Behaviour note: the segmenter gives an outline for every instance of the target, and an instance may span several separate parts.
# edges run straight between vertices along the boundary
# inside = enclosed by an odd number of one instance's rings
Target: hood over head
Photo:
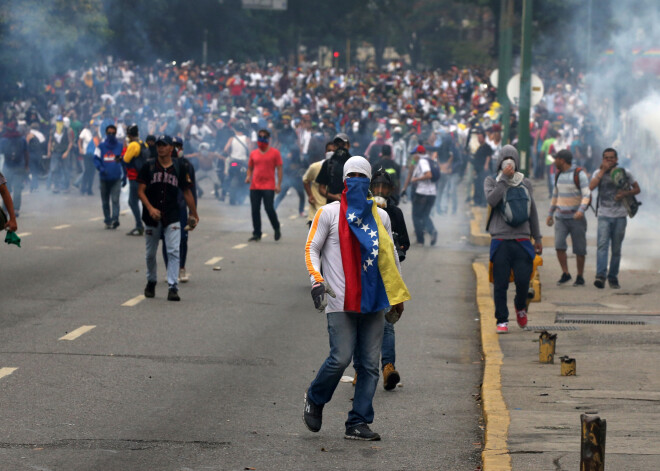
[[[516,168],[515,166],[516,171],[520,171],[520,163],[519,156],[518,152],[514,146],[510,145],[506,145],[502,147],[497,160],[497,171],[501,171],[501,165],[504,160],[508,158],[513,158],[514,162],[515,160]]]

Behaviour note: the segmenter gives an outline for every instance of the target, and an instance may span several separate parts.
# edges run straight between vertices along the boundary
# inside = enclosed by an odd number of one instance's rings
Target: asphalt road
[[[325,409],[323,430],[313,435],[301,421],[304,391],[327,355],[328,345],[325,316],[313,310],[303,256],[306,221],[295,217],[298,197],[288,196],[279,210],[284,238],[276,244],[264,213],[267,236],[260,243],[247,245],[251,230],[248,207],[237,208],[204,197],[200,202],[201,225],[191,234],[188,264],[191,281],[180,286],[181,303],[166,302],[165,272],[161,261],[155,299],[135,299],[133,307],[121,305],[141,295],[145,284],[144,240],[123,235],[133,227],[131,214],[123,214],[117,232],[103,229],[99,196],[51,195],[25,195],[19,226],[23,248],[0,246],[0,470],[345,470],[473,470],[479,465],[482,436],[478,395],[482,369],[471,263],[476,254],[465,239],[468,228],[466,216],[436,217],[441,236],[436,248],[412,248],[402,268],[413,298],[396,327],[398,368],[403,386],[386,393],[380,383],[375,398],[376,417],[372,428],[383,436],[380,442],[359,442],[343,440],[343,425],[353,392],[350,383],[342,383]]]

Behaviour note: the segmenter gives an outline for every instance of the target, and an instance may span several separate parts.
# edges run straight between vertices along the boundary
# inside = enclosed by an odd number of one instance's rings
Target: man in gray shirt
[[[598,219],[597,242],[597,267],[594,285],[600,289],[604,288],[606,277],[611,289],[619,289],[618,275],[621,257],[621,249],[627,223],[628,211],[624,204],[624,198],[640,194],[640,187],[631,173],[627,170],[623,169],[627,183],[624,188],[617,186],[612,177],[612,170],[618,165],[618,155],[616,150],[612,148],[604,149],[600,168],[594,172],[589,187],[592,191],[598,189],[597,215]],[[608,255],[610,244],[612,253],[608,269]]]

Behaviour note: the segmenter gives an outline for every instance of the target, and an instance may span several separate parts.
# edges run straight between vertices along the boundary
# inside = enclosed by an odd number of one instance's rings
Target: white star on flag
[[[362,224],[362,220],[361,218],[357,218],[356,221],[356,223],[358,226]]]
[[[379,246],[379,242],[378,239],[375,239],[372,241],[374,246]]]
[[[366,263],[364,266],[363,264],[363,269],[366,273],[368,267],[367,267]]]
[[[375,248],[372,250],[372,254],[375,258],[377,256],[379,252],[377,248]]]
[[[355,213],[350,213],[347,217],[348,221],[351,222],[356,218],[356,217]]]
[[[369,226],[367,224],[363,224],[365,225],[362,225],[361,229],[366,232],[369,230]]]
[[[374,260],[370,258],[366,260],[367,265],[369,266],[373,266],[373,264]]]
[[[377,236],[379,234],[375,231],[371,230],[369,234],[370,237],[372,238]]]

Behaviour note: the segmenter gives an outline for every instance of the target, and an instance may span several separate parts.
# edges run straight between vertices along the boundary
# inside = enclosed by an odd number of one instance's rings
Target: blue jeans
[[[182,229],[187,226],[188,216],[187,207],[179,208],[179,220],[181,227],[181,234],[179,246],[179,269],[185,268],[187,258],[188,244],[188,235],[189,231]],[[166,267],[168,267],[167,243],[163,234],[161,234],[161,239],[163,240],[162,253]]]
[[[612,217],[598,216],[597,244],[597,266],[596,277],[618,281],[618,277],[621,258],[621,249],[627,223],[627,217]],[[609,265],[609,273],[608,270],[608,255],[610,244],[612,253]]]
[[[497,249],[494,254],[492,259],[493,265],[493,292],[495,308],[495,316],[498,323],[508,322],[509,316],[509,312],[507,304],[507,294],[511,272],[513,269],[516,291],[514,302],[515,308],[519,310],[526,308],[530,279],[533,267],[533,261],[529,254],[517,240],[504,240]]]
[[[65,163],[61,153],[52,153],[50,159],[49,174],[47,182],[47,188],[52,184],[53,191],[59,191],[68,188],[68,182],[65,186],[66,173],[65,172]]]
[[[394,366],[396,361],[395,344],[395,333],[393,324],[392,324],[386,320],[384,322],[384,331],[381,352],[381,369],[385,367],[389,362]],[[353,364],[356,372],[360,366],[360,359],[358,353],[356,352],[353,358]]]
[[[145,234],[146,251],[147,281],[157,283],[157,262],[156,258],[161,232],[163,232],[168,254],[167,275],[169,289],[178,290],[179,256],[179,251],[181,232],[180,222],[176,221],[164,227],[159,223],[157,227],[146,226],[144,236]]]
[[[100,180],[100,190],[105,224],[108,225],[119,221],[119,202],[121,187],[121,179],[115,180]],[[110,203],[112,203],[112,211],[111,213]]]
[[[81,188],[80,186],[81,193],[86,194],[84,193],[92,194],[92,187],[94,179],[95,173],[95,169],[93,161],[94,155],[92,154],[85,154],[83,162],[84,168],[82,175]]]
[[[134,216],[136,223],[135,227],[139,229],[143,229],[143,224],[141,219],[141,215],[138,194],[137,194],[139,183],[135,180],[129,180],[129,194],[128,203],[131,210]]]
[[[327,313],[327,317],[330,347],[330,354],[321,367],[316,377],[312,382],[307,393],[308,398],[315,404],[320,406],[329,402],[345,370],[349,365],[355,352],[360,359],[361,364],[358,370],[357,383],[355,389],[352,409],[349,413],[345,425],[347,427],[361,423],[373,423],[374,413],[372,402],[380,375],[378,362],[383,338],[384,311],[374,313],[361,313],[333,312]]]
[[[415,193],[412,200],[412,216],[417,242],[423,244],[424,242],[424,231],[427,231],[431,236],[436,232],[430,214],[436,199],[436,195],[423,195]]]
[[[23,187],[27,177],[27,173],[24,166],[15,167],[11,167],[5,164],[3,169],[4,175],[7,181],[7,187],[11,194],[15,212],[18,213],[21,207]]]

